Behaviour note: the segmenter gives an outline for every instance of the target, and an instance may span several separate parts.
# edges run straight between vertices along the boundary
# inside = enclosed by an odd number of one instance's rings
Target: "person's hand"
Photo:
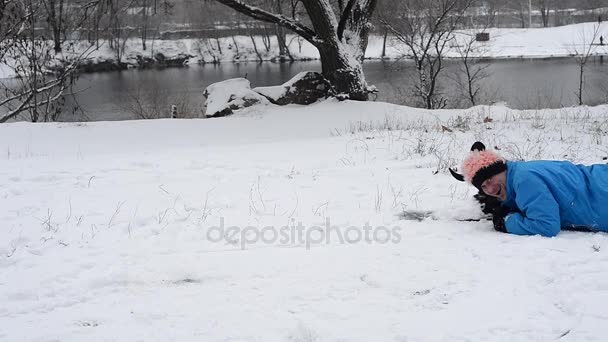
[[[497,231],[501,232],[506,233],[505,221],[505,217],[510,213],[510,210],[506,208],[501,206],[498,206],[494,208],[492,222],[493,220],[494,229]]]
[[[501,207],[501,202],[497,198],[490,196],[486,194],[482,191],[479,191],[478,193],[474,195],[474,198],[479,202],[480,206],[481,209],[484,214],[493,214],[494,210],[498,207]]]

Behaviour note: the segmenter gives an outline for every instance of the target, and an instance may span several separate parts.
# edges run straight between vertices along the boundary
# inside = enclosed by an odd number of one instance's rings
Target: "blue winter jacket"
[[[551,237],[557,235],[561,228],[584,228],[594,231],[608,231],[608,165],[595,165],[589,166],[577,165],[564,161],[533,161],[523,162],[507,161],[507,197],[502,205],[516,211],[505,218],[505,226],[508,233],[523,235],[534,235],[538,234]]]

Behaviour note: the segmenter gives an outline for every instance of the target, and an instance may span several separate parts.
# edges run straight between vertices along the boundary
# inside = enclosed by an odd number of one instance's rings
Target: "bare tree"
[[[536,0],[535,3],[536,7],[540,10],[543,27],[548,27],[550,11],[553,4],[553,0]]]
[[[383,40],[381,56],[382,58],[386,57],[386,49],[390,31],[390,27],[384,23],[389,22],[395,22],[400,19],[397,16],[397,2],[393,1],[380,1],[378,4],[378,8],[376,12],[376,17],[374,18],[380,25],[382,29]]]
[[[350,0],[346,3],[339,1],[338,10],[342,9],[337,16],[329,0],[307,0],[302,2],[312,26],[312,28],[298,20],[260,9],[237,0],[215,0],[255,19],[277,24],[290,30],[305,39],[319,50],[322,66],[322,73],[334,88],[335,92],[342,98],[349,98],[355,100],[368,100],[370,89],[366,82],[361,65],[367,45],[369,32],[371,28],[370,19],[376,7],[377,0]]]
[[[114,49],[116,61],[119,65],[121,63],[127,41],[132,35],[136,27],[126,24],[129,19],[129,10],[136,2],[136,0],[107,0],[105,15],[107,22],[101,25],[108,28],[107,32],[109,35],[108,41],[110,48]]]
[[[404,0],[397,4],[398,21],[383,20],[384,24],[388,27],[398,40],[404,44],[407,48],[406,56],[413,59],[417,73],[418,81],[414,89],[414,95],[420,99],[424,107],[429,109],[444,108],[447,104],[447,98],[443,96],[439,90],[439,76],[444,67],[443,62],[445,47],[454,40],[454,29],[460,24],[466,10],[471,4],[473,0]]]
[[[281,15],[289,15],[292,20],[297,20],[299,8],[300,3],[301,5],[301,0],[270,0],[274,2],[275,12]],[[275,24],[275,33],[277,38],[277,42],[279,47],[279,54],[282,60],[286,55],[292,62],[294,59],[289,50],[289,45],[287,41],[287,36],[285,28],[279,24]]]
[[[62,35],[64,32],[64,24],[65,18],[64,14],[65,4],[64,0],[42,0],[45,10],[47,14],[47,21],[52,33],[54,44],[54,52],[61,52]]]
[[[88,42],[92,45],[94,44],[96,48],[100,47],[102,20],[104,19],[105,13],[109,5],[107,1],[93,1],[86,4],[82,7],[82,15],[80,24],[74,26],[79,27],[85,30]]]
[[[85,50],[83,54],[68,58],[58,59],[55,53],[56,46],[48,44],[43,33],[36,29],[40,24],[48,20],[46,4],[41,1],[33,0],[0,0],[0,23],[0,62],[12,70],[16,77],[9,83],[0,83],[0,123],[17,118],[25,119],[33,122],[57,120],[62,111],[66,92],[74,81],[79,63],[89,51]]]
[[[579,105],[584,105],[585,73],[587,64],[594,53],[596,49],[596,45],[600,35],[600,24],[595,24],[590,35],[587,34],[583,29],[580,33],[579,38],[582,42],[576,45],[576,41],[573,45],[574,54],[575,54],[578,66],[578,89],[575,93],[577,97]]]
[[[139,10],[140,20],[139,28],[143,51],[147,49],[147,41],[149,38],[151,28],[159,26],[161,18],[166,17],[171,14],[171,10],[175,5],[167,0],[140,0],[140,6]]]
[[[254,33],[254,26],[246,21],[245,20],[244,24],[248,29],[249,36],[253,46],[254,50],[259,62],[262,63],[264,59],[258,48],[258,45],[256,40],[256,36]],[[267,50],[267,52],[270,47],[269,38],[267,35],[262,35],[262,40]],[[233,35],[233,39],[235,46],[239,47],[238,46]]]
[[[494,2],[487,6],[487,12],[481,21],[477,21],[469,31],[463,31],[460,35],[458,41],[454,46],[460,57],[459,64],[460,73],[455,78],[458,88],[462,90],[465,97],[472,106],[479,104],[480,97],[482,93],[481,82],[489,76],[487,70],[490,65],[482,61],[485,54],[485,41],[478,41],[478,37],[482,37],[487,34],[489,39],[489,34],[488,29],[492,26],[495,21],[495,17],[499,9]]]
[[[0,0],[0,63],[3,63],[7,62],[5,58],[7,54],[16,43],[15,37],[19,36],[23,31],[25,23],[28,22],[29,18],[34,13],[26,11],[26,10],[22,3],[15,0]]]
[[[201,31],[201,37],[198,39],[199,43],[200,55],[204,56],[203,50],[207,55],[211,56],[211,60],[203,60],[204,63],[210,62],[215,64],[220,62],[223,49],[221,42],[221,31],[214,28],[218,25],[227,26],[231,24],[228,20],[231,20],[226,15],[222,15],[222,11],[229,11],[229,9],[214,1],[196,1],[198,2],[186,3],[186,15],[187,23],[193,28]]]
[[[197,113],[194,103],[192,103],[192,89],[183,89],[179,91],[170,91],[163,87],[161,83],[152,82],[143,86],[138,85],[126,91],[127,100],[121,101],[120,106],[127,112],[131,113],[133,118],[138,119],[180,118],[189,118],[196,117]]]
[[[504,9],[507,4],[505,1],[497,0],[487,0],[482,2],[484,4],[483,8],[485,12],[480,16],[480,20],[476,20],[475,28],[483,27],[482,28],[498,27],[498,22],[497,18],[500,12]]]
[[[520,22],[521,28],[525,28],[530,24],[528,18],[529,20],[529,11],[528,0],[508,0],[503,4],[502,8],[504,15],[513,20],[517,20]]]
[[[455,48],[460,56],[459,65],[459,72],[455,77],[456,83],[469,103],[474,106],[479,104],[482,89],[480,83],[489,76],[487,70],[490,64],[481,62],[484,54],[483,46],[479,46],[479,42],[476,41],[475,33],[463,37],[460,43]]]
[[[142,44],[142,49],[145,51],[147,47],[146,43],[148,38],[150,24],[150,17],[156,14],[156,1],[154,1],[153,6],[150,6],[149,0],[141,0],[141,7],[140,11],[141,17],[140,33]]]

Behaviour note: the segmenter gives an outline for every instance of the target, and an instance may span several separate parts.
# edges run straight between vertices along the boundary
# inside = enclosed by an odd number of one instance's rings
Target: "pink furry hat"
[[[451,168],[448,169],[454,178],[460,181],[467,181],[482,191],[481,186],[483,182],[491,177],[504,171],[507,169],[507,164],[506,160],[493,151],[486,151],[485,145],[478,141],[472,145],[470,154],[465,159],[462,167],[463,173],[462,175]]]
[[[469,155],[464,161],[462,168],[464,177],[467,182],[471,182],[476,174],[482,169],[489,167],[489,166],[498,162],[503,163],[506,161],[493,151],[483,150],[485,151],[472,151]]]
[[[493,176],[506,170],[506,160],[498,155],[496,152],[486,150],[484,145],[480,142],[476,142],[472,147],[469,155],[465,159],[462,166],[463,174],[459,175],[461,180],[467,181],[477,188],[481,190],[482,183]],[[454,176],[458,179],[457,174],[450,170]]]

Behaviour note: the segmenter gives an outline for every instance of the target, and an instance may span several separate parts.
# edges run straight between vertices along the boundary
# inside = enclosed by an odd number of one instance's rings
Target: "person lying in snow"
[[[473,185],[482,193],[500,200],[500,205],[494,205],[492,209],[494,227],[497,231],[520,235],[540,235],[550,237],[557,235],[561,229],[570,229],[608,232],[608,165],[599,164],[590,166],[576,165],[567,161],[508,161],[499,156],[496,152],[487,150],[481,142],[476,142],[462,165],[463,175],[457,173],[450,169],[454,177],[462,181],[466,181]]]

